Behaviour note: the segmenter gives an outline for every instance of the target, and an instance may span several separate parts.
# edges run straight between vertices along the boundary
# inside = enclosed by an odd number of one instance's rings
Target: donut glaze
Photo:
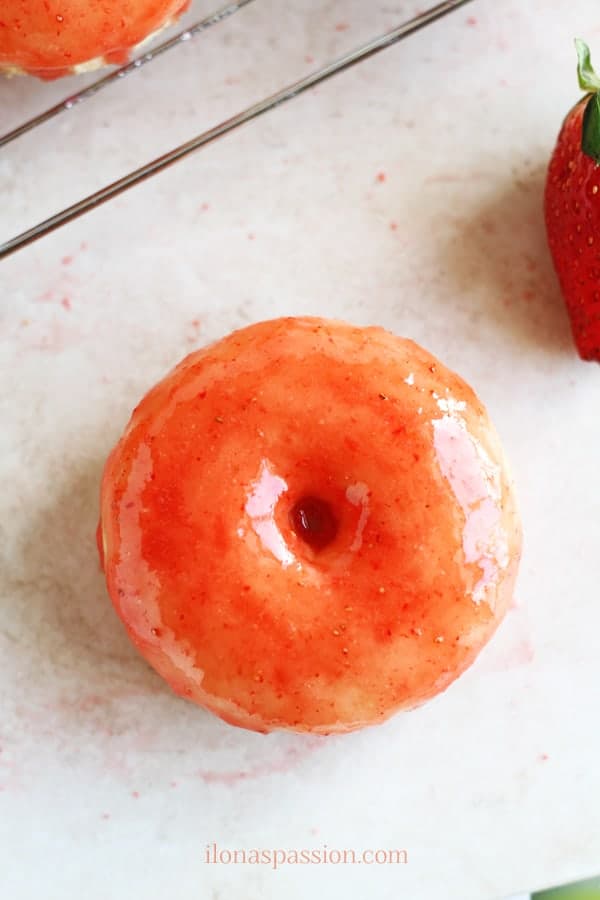
[[[233,724],[264,732],[277,728],[325,733],[349,731],[384,720],[398,710],[413,708],[442,691],[471,664],[510,606],[521,545],[521,531],[511,482],[498,438],[485,410],[469,386],[418,345],[377,328],[362,328],[318,318],[286,318],[255,324],[187,357],[143,398],[107,462],[102,480],[99,543],[110,596],[135,646],[178,694],[197,702]]]
[[[92,67],[96,65],[125,62],[131,49],[184,11],[189,4],[189,0],[103,0],[97,3],[90,0],[3,0],[0,4],[0,70],[26,72],[48,80],[77,71],[77,67]]]

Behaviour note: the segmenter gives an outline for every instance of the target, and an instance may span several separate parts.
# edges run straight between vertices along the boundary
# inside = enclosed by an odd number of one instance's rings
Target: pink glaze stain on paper
[[[194,318],[187,324],[185,340],[187,344],[195,345],[199,344],[202,325],[200,318]]]
[[[276,774],[285,774],[295,769],[297,765],[309,757],[316,751],[322,747],[327,740],[325,737],[313,735],[305,738],[299,737],[293,739],[298,742],[292,744],[279,756],[247,768],[228,771],[207,770],[201,769],[197,774],[205,784],[219,784],[231,787],[242,782]]]
[[[153,697],[160,703],[164,692],[162,688],[144,690],[116,687],[102,692],[65,696],[37,711],[23,708],[19,714],[29,729],[37,733],[41,741],[55,743],[57,752],[70,747],[77,738],[73,735],[73,729],[84,732],[94,750],[93,756],[100,771],[122,786],[135,801],[140,798],[134,760],[137,754],[159,754],[163,752],[168,730],[156,727]],[[238,729],[226,728],[214,717],[188,703],[183,713],[198,724],[195,756],[196,768],[191,765],[192,760],[188,754],[180,771],[165,772],[165,782],[157,781],[157,789],[174,788],[198,780],[207,785],[219,785],[226,788],[263,778],[291,773],[326,745],[329,739],[319,735],[273,735],[270,741]],[[0,756],[0,787],[6,789],[17,785],[16,770],[3,752]],[[132,709],[138,710],[138,716],[132,716]]]
[[[51,353],[59,353],[78,344],[81,334],[80,330],[72,326],[65,325],[62,321],[55,317],[50,320],[42,321],[21,320],[17,336],[20,349],[24,351],[37,351]]]
[[[485,674],[506,672],[518,668],[531,665],[535,658],[535,649],[531,635],[531,629],[526,611],[514,601],[500,630],[477,663],[478,671]],[[510,640],[501,640],[507,632],[510,636]]]
[[[54,303],[60,305],[69,310],[72,308],[71,301],[71,297],[74,291],[79,286],[79,281],[73,269],[78,260],[79,255],[87,250],[87,244],[82,241],[78,250],[66,255],[61,258],[54,283],[36,297],[36,301],[42,303]]]
[[[57,354],[74,346],[81,340],[81,331],[66,322],[66,315],[73,312],[74,306],[73,298],[78,292],[80,281],[75,272],[78,256],[88,248],[83,242],[78,251],[64,256],[60,259],[53,282],[34,299],[36,304],[57,308],[56,314],[50,315],[48,309],[21,320],[16,336],[19,348],[24,351],[35,351]]]

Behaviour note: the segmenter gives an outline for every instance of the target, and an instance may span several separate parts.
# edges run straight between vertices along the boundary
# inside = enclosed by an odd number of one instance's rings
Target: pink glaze
[[[512,487],[498,439],[484,409],[471,389],[419,346],[375,328],[363,329],[337,322],[308,318],[275,320],[247,328],[188,357],[141,401],[104,471],[99,538],[109,592],[133,642],[178,693],[210,708],[228,722],[261,731],[280,728],[321,733],[344,731],[381,721],[397,710],[414,707],[448,686],[472,661],[491,636],[511,603],[521,538]],[[292,513],[308,499],[330,509],[336,525],[324,543],[309,541]]]

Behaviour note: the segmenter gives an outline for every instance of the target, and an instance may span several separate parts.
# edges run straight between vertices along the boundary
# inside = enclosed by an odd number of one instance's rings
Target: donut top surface
[[[110,63],[121,63],[126,60],[130,49],[175,17],[187,7],[190,0],[104,0],[100,3],[89,0],[2,0],[0,7],[0,68],[16,69],[47,78],[59,77],[88,62],[98,60]]]

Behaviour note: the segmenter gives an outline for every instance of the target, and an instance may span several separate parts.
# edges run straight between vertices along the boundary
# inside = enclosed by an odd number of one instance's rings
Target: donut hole
[[[331,506],[327,501],[316,496],[306,495],[299,498],[289,511],[289,520],[291,528],[299,539],[303,541],[314,551],[319,551],[331,544],[338,534],[338,523]]]

